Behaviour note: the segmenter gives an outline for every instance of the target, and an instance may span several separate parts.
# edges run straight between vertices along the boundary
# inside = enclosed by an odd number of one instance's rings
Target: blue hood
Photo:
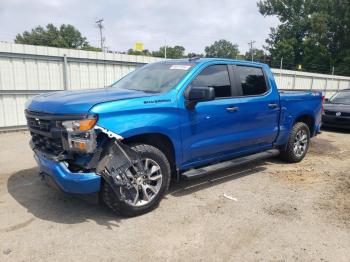
[[[83,114],[87,113],[94,105],[105,102],[114,101],[133,98],[150,96],[155,94],[150,93],[146,93],[141,91],[121,89],[111,88],[101,88],[99,89],[93,89],[74,91],[62,91],[42,94],[34,97],[26,103],[26,109],[32,111],[36,111],[45,113],[60,114]]]

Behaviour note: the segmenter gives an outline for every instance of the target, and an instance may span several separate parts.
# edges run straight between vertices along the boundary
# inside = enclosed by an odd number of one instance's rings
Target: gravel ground
[[[214,174],[192,181],[184,181],[179,184],[172,185],[169,193],[156,210],[143,216],[126,219],[116,216],[105,207],[87,203],[80,199],[54,191],[40,182],[37,169],[28,145],[29,136],[27,132],[0,134],[0,173],[0,261],[117,261],[121,260],[134,261],[146,260],[159,261],[350,261],[350,133],[327,131],[312,140],[310,151],[304,161],[298,164],[287,164],[274,159]],[[225,194],[233,199],[225,198]]]

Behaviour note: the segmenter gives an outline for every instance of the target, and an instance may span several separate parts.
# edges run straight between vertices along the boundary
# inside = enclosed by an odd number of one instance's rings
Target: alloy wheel
[[[133,175],[129,168],[126,172],[126,174],[130,181],[132,186],[132,188],[120,187],[120,193],[124,198],[126,203],[130,205],[139,207],[148,204],[158,194],[162,184],[162,176],[161,169],[158,163],[153,160],[149,158],[144,158],[146,159],[142,159],[142,163],[144,170],[143,174],[139,175]]]
[[[296,157],[297,156],[298,158],[303,156],[307,148],[308,142],[308,138],[307,134],[305,130],[299,130],[296,135],[295,138],[293,146],[293,150]]]

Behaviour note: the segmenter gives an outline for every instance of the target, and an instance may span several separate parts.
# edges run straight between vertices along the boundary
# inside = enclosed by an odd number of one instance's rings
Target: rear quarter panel
[[[320,127],[321,123],[322,111],[322,93],[318,92],[295,92],[291,91],[289,92],[280,92],[280,104],[281,108],[280,125],[280,132],[277,140],[275,145],[282,145],[286,143],[288,139],[290,131],[297,119],[304,116],[311,116],[314,121],[313,131],[310,136],[315,136]]]

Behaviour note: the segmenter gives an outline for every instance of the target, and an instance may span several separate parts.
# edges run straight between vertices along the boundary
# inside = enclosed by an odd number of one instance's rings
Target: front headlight
[[[66,150],[70,150],[83,152],[90,153],[94,151],[96,147],[96,137],[95,130],[93,129],[97,121],[97,117],[92,116],[85,119],[64,121],[62,122],[62,126],[66,129],[67,133],[67,143],[63,143]]]
[[[92,118],[90,119],[77,120],[69,121],[63,121],[62,124],[68,132],[76,132],[87,131],[93,128],[95,125],[97,121],[97,119],[96,118]]]

